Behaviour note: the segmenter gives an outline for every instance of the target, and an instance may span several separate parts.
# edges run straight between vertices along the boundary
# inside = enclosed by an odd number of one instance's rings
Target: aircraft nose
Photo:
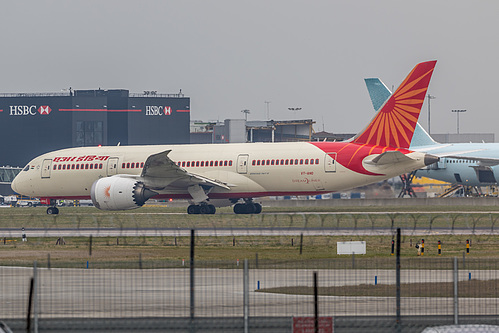
[[[18,190],[18,183],[17,179],[18,181],[18,176],[16,176],[12,182],[11,184],[11,188],[15,193],[19,193]]]
[[[435,163],[439,161],[441,159],[437,156],[429,154],[425,154],[424,159],[424,164],[427,166]]]

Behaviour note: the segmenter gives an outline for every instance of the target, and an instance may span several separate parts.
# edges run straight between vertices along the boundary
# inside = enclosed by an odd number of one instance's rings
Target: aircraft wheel
[[[216,212],[216,207],[214,205],[210,204],[207,206],[211,209],[210,210],[209,214],[215,214]]]
[[[204,204],[199,206],[200,208],[200,213],[203,214],[211,214],[211,210],[210,205],[209,205]]]
[[[245,209],[246,210],[245,213],[248,214],[255,214],[256,210],[256,205],[252,202],[248,203],[247,202]]]
[[[258,203],[255,203],[254,206],[255,206],[255,210],[254,214],[260,214],[262,211],[262,205]]]
[[[52,215],[56,215],[60,212],[59,211],[57,207],[48,207],[46,212],[48,213],[46,214]]]
[[[199,214],[200,212],[200,206],[196,205],[189,205],[187,209],[187,213],[190,214]]]
[[[236,204],[233,208],[234,213],[237,214],[244,214],[245,210],[245,205],[243,204],[237,203],[239,204]]]

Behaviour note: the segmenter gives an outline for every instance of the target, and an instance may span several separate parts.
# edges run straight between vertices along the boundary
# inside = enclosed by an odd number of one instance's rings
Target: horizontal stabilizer
[[[378,165],[385,165],[399,163],[406,161],[410,161],[413,159],[398,151],[387,151],[377,156],[371,160],[370,161],[366,161],[367,164]]]

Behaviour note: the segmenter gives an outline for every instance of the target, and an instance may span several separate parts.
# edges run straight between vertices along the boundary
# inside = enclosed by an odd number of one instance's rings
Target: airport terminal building
[[[23,166],[33,158],[41,154],[58,149],[84,146],[115,145],[181,144],[190,143],[190,98],[181,94],[159,94],[154,91],[145,91],[141,93],[131,93],[127,90],[99,90],[73,90],[61,93],[24,93],[0,94],[0,139],[1,144],[0,165]]]

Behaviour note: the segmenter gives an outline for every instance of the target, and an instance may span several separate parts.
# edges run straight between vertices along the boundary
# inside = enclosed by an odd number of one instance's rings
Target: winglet
[[[399,87],[384,104],[368,126],[352,140],[353,143],[392,147],[395,148],[409,148],[423,103],[430,80],[437,61],[428,61],[416,65]]]

